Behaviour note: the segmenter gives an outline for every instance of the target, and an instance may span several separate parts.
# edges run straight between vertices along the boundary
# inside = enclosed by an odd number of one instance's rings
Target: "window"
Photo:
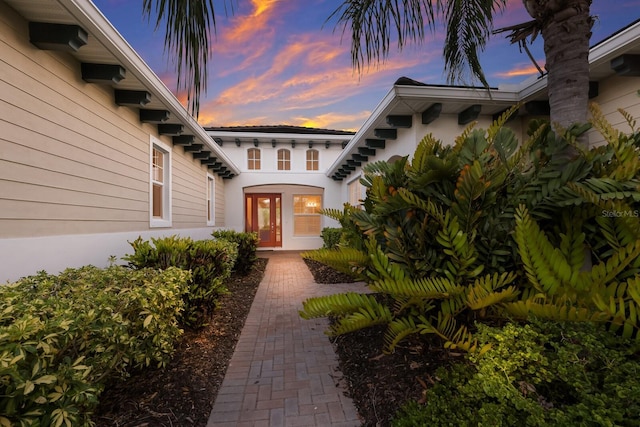
[[[257,148],[250,148],[247,153],[248,153],[248,169],[251,170],[260,170],[261,168],[261,153],[259,149]]]
[[[321,216],[318,211],[321,209],[322,199],[320,195],[293,195],[294,213],[294,236],[319,236],[321,232]]]
[[[215,225],[215,180],[212,175],[208,174],[207,177],[207,191],[206,195],[207,199],[207,225],[211,226]]]
[[[160,141],[151,136],[150,152],[151,150],[150,169],[150,227],[171,227],[171,149]]]
[[[277,161],[278,166],[277,169],[280,170],[290,170],[291,168],[290,151],[286,149],[279,149],[277,153],[278,160]]]
[[[350,205],[357,207],[361,205],[364,198],[363,191],[364,188],[360,182],[360,177],[357,178],[348,183],[348,193],[349,199],[348,201]]]
[[[306,151],[306,169],[311,171],[315,171],[319,170],[319,154],[318,150],[312,149]]]

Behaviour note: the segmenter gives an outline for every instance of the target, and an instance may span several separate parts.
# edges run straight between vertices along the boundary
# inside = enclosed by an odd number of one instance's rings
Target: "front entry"
[[[282,247],[281,212],[281,194],[257,194],[245,194],[245,223],[247,232],[257,232],[259,240],[259,247]]]

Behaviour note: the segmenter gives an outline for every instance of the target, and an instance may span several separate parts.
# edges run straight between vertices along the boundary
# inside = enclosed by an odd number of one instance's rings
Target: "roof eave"
[[[57,0],[83,27],[105,46],[123,67],[130,73],[135,75],[157,99],[161,101],[172,114],[176,118],[220,159],[224,162],[235,175],[240,174],[240,170],[210,137],[202,127],[188,112],[175,96],[120,34],[92,2],[80,0]]]

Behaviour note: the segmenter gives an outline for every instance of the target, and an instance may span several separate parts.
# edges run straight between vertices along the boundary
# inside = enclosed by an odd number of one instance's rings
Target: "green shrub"
[[[113,266],[103,270],[90,266],[77,269],[69,269],[57,276],[42,273],[22,279],[13,284],[0,287],[0,425],[90,425],[90,412],[97,405],[99,395],[108,380],[125,377],[133,370],[151,365],[164,366],[172,354],[175,342],[182,333],[178,321],[190,276],[188,272],[175,268],[162,271],[147,269],[133,271],[124,267]]]
[[[303,303],[302,317],[333,317],[329,334],[341,334],[376,325],[386,325],[384,351],[391,351],[400,341],[413,334],[434,334],[443,339],[445,347],[474,351],[479,348],[473,334],[474,322],[498,319],[539,317],[557,320],[607,322],[613,332],[640,339],[640,222],[636,217],[640,209],[640,133],[633,118],[623,113],[633,132],[627,134],[613,129],[594,107],[592,124],[554,130],[548,122],[531,121],[527,140],[519,144],[514,131],[505,126],[511,109],[485,130],[468,128],[449,146],[427,134],[412,155],[390,163],[383,161],[368,163],[360,182],[367,188],[362,210],[346,205],[344,211],[325,210],[321,213],[339,221],[344,229],[351,229],[350,238],[362,241],[332,250],[322,249],[305,253],[305,257],[364,277],[370,290],[385,295],[380,299],[370,295],[342,294],[311,298]],[[577,142],[592,125],[603,135],[606,145],[587,149]],[[574,151],[577,157],[569,163],[561,154]]]
[[[479,325],[477,336],[482,344],[491,344],[492,349],[482,355],[470,354],[466,356],[467,363],[456,364],[451,370],[440,369],[437,375],[440,381],[426,391],[424,406],[413,402],[405,406],[392,423],[396,427],[443,425],[470,426],[589,426],[640,425],[640,383],[636,380],[640,374],[640,361],[638,357],[638,344],[606,332],[603,328],[586,323],[571,323],[535,322],[530,325],[507,324],[503,329]]]
[[[196,328],[204,326],[208,320],[219,296],[227,291],[225,281],[230,275],[238,255],[237,244],[226,240],[206,240],[194,241],[189,238],[172,236],[163,238],[153,238],[149,241],[144,240],[140,237],[133,242],[129,242],[134,250],[134,254],[128,254],[122,258],[133,268],[154,268],[165,269],[172,266],[191,271],[192,278],[189,284],[189,290],[185,297],[185,307],[183,313],[182,321],[187,327]]]
[[[259,241],[257,233],[238,232],[231,230],[217,230],[212,233],[212,236],[217,239],[222,239],[234,242],[238,245],[238,255],[233,270],[241,274],[246,274],[251,270],[257,259],[257,249]]]
[[[328,227],[324,227],[321,232],[321,237],[323,241],[323,249],[333,249],[337,248],[341,241],[342,232],[342,228]]]

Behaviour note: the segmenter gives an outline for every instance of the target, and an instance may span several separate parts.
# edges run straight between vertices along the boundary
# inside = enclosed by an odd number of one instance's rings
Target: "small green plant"
[[[233,270],[241,274],[246,274],[251,270],[257,259],[257,249],[259,241],[257,233],[253,232],[238,232],[231,230],[217,230],[212,233],[212,236],[216,239],[221,239],[236,243],[238,246],[238,254]]]
[[[99,395],[108,381],[126,377],[134,370],[153,365],[164,367],[173,353],[176,341],[182,333],[178,323],[183,307],[183,296],[187,291],[190,273],[176,268],[169,268],[163,271],[148,269],[134,271],[120,266],[113,266],[103,270],[90,266],[77,269],[69,269],[56,276],[42,272],[37,275],[24,278],[13,284],[0,287],[0,425],[89,426],[91,410],[97,405]]]
[[[336,249],[341,242],[342,230],[343,229],[334,227],[324,227],[321,232],[321,237],[323,241],[323,249]]]
[[[476,335],[482,345],[491,345],[492,349],[484,354],[466,354],[466,363],[458,363],[448,370],[441,367],[436,376],[439,380],[424,393],[424,404],[408,403],[398,414],[392,424],[396,427],[408,427],[442,425],[471,426],[487,425],[496,426],[516,426],[637,425],[640,412],[640,384],[636,381],[640,370],[640,362],[637,357],[637,343],[608,333],[601,327],[587,323],[535,322],[529,325],[507,324],[502,329],[479,325]]]
[[[199,328],[205,325],[215,307],[215,303],[220,295],[226,292],[225,280],[229,277],[238,256],[237,243],[226,240],[206,240],[194,241],[189,238],[172,236],[163,238],[153,238],[149,241],[139,238],[130,243],[135,252],[122,257],[132,268],[152,268],[165,269],[171,267],[176,267],[192,272],[192,278],[189,285],[189,291],[185,296],[185,306],[182,319],[184,325],[193,328]]]

